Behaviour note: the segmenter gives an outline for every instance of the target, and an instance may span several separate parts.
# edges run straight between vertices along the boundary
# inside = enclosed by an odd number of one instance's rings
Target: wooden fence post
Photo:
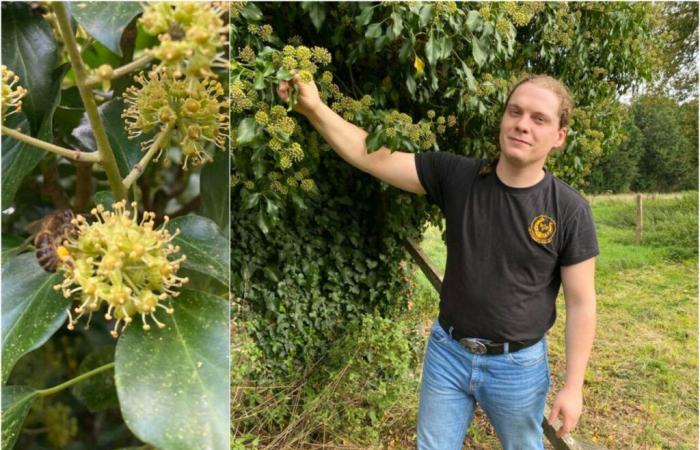
[[[636,194],[636,240],[637,244],[641,244],[643,236],[643,213],[642,198],[641,194]]]

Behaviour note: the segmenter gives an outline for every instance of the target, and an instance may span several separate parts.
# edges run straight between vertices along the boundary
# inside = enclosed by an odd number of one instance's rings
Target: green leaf
[[[414,97],[416,90],[416,82],[412,75],[408,75],[406,79],[406,85],[408,90],[412,97],[413,95]]]
[[[409,40],[405,40],[402,45],[399,51],[399,58],[402,63],[404,63],[408,60],[411,55],[413,48],[411,43]]]
[[[254,118],[248,118],[243,119],[239,124],[237,132],[237,138],[236,140],[239,145],[244,145],[249,143],[253,141],[257,132],[257,125]]]
[[[72,387],[71,392],[76,398],[92,412],[98,412],[111,408],[118,407],[118,402],[113,372],[109,370],[82,381]],[[107,345],[98,347],[85,357],[82,361],[79,368],[79,375],[114,361],[114,345]]]
[[[2,266],[2,354],[3,358],[2,371],[2,382],[5,383],[15,364],[25,354],[39,347],[49,339],[54,332],[60,328],[66,318],[69,304],[60,294],[53,289],[54,285],[60,282],[62,276],[58,274],[49,274],[39,266],[33,253],[25,253],[12,259]]]
[[[195,214],[174,218],[167,227],[172,233],[179,227],[181,234],[173,240],[174,244],[179,245],[183,254],[187,255],[187,259],[182,263],[182,267],[214,278],[224,285],[228,287],[229,264],[228,260],[229,248],[229,241],[213,220]]]
[[[366,143],[368,152],[373,152],[380,148],[382,145],[383,132],[380,128],[369,133],[366,138]]]
[[[138,163],[143,154],[140,143],[146,140],[151,136],[140,136],[134,139],[130,139],[126,130],[125,122],[121,115],[125,108],[125,105],[122,98],[115,98],[99,106],[98,110],[104,125],[106,133],[115,156],[120,174],[124,177],[130,172],[134,165]],[[73,130],[72,135],[86,148],[91,151],[97,151],[96,143],[92,129],[86,113],[84,113],[81,119],[79,126]]]
[[[170,450],[211,449],[227,449],[229,445],[229,424],[228,301],[203,292],[183,290],[173,302],[174,312],[172,316],[162,314],[166,328],[144,331],[136,323],[128,328],[118,342],[116,352],[115,381],[123,418],[130,430],[143,441],[157,447]]]
[[[393,35],[393,37],[396,38],[400,36],[403,29],[403,23],[402,18],[398,13],[394,12],[391,14],[392,24],[391,28]]]
[[[476,63],[480,68],[486,61],[486,54],[482,48],[480,41],[474,35],[471,40],[472,48],[472,54]]]
[[[482,22],[482,18],[478,11],[472,10],[468,13],[466,21],[467,31],[474,32],[477,28]]]
[[[434,65],[438,58],[436,41],[432,32],[431,32],[428,40],[425,47],[426,58],[427,58],[429,64],[432,66]]]
[[[33,170],[42,158],[46,155],[46,151],[27,144],[21,143],[3,135],[2,140],[2,192],[1,203],[3,209],[9,207],[14,200],[16,193],[25,177]],[[44,141],[51,142],[53,138],[53,115],[60,100],[60,86],[64,76],[70,66],[66,64],[53,71],[53,83],[44,102],[45,112],[44,119],[36,137]],[[8,120],[7,127],[18,128],[26,134],[31,134],[23,112],[11,116]]]
[[[125,28],[136,16],[142,12],[142,8],[138,2],[130,2],[88,2],[66,3],[72,16],[85,30],[90,35],[117,55],[122,56],[120,45],[121,36]]]
[[[368,25],[371,21],[374,9],[369,3],[366,3],[361,6],[362,12],[358,15],[356,19],[356,23],[359,27],[363,27]]]
[[[370,25],[369,26],[365,33],[365,37],[370,38],[379,38],[382,34],[382,28],[380,23],[374,23]]]
[[[229,152],[216,151],[214,155],[214,161],[204,166],[201,171],[200,182],[200,188],[201,204],[200,211],[201,215],[210,218],[218,225],[221,230],[228,230],[230,226],[228,214],[229,208],[229,189],[227,189],[229,182]]]
[[[32,402],[38,395],[37,391],[27,386],[2,386],[2,450],[12,450],[21,432],[23,424],[31,406]]]
[[[256,223],[260,230],[266,235],[269,231],[269,226],[265,217],[261,208],[258,212],[256,219]]]
[[[29,3],[9,3],[3,5],[2,16],[2,56],[3,64],[13,71],[20,77],[19,84],[29,91],[22,101],[22,110],[26,115],[32,131],[32,136],[36,134],[44,121],[44,117],[53,109],[52,100],[57,96],[52,81],[52,72],[56,66],[57,48],[53,33],[49,24],[42,17],[32,13]]]
[[[25,241],[20,237],[12,235],[7,235],[3,234],[0,240],[1,248],[0,264],[4,264],[21,251],[22,245]]]
[[[421,28],[426,27],[431,20],[433,15],[433,6],[428,2],[424,2],[419,5],[421,5],[419,15],[419,23]]]
[[[255,22],[259,21],[264,17],[261,11],[254,3],[250,2],[246,2],[245,6],[241,12],[242,16],[249,21]]]
[[[110,208],[113,203],[115,202],[115,198],[113,193],[107,189],[103,191],[99,191],[95,193],[94,199],[96,204],[102,204],[105,208]]]
[[[321,28],[326,17],[326,8],[324,4],[320,2],[303,2],[302,7],[308,12],[316,31],[320,31]]]
[[[260,193],[247,193],[243,202],[242,203],[242,209],[244,210],[248,210],[253,208],[259,204],[261,195]]]

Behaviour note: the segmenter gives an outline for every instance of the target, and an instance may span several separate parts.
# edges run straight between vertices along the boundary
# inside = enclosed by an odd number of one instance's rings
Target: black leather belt
[[[467,350],[473,353],[478,354],[499,355],[504,353],[507,344],[508,352],[512,353],[536,344],[542,338],[524,341],[517,341],[497,343],[484,339],[468,337],[462,335],[454,328],[450,331],[451,326],[446,323],[442,318],[438,318],[438,322],[443,329],[451,338],[455,340]]]

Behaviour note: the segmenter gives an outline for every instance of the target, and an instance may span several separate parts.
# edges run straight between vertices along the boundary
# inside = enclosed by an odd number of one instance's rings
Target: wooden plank
[[[578,438],[576,438],[570,433],[560,438],[556,436],[556,431],[561,425],[561,421],[559,420],[553,424],[549,423],[547,418],[550,413],[549,407],[545,404],[545,415],[542,423],[544,434],[547,439],[556,450],[606,450],[589,441]],[[428,258],[417,243],[407,240],[402,243],[415,262],[420,268],[439,294],[442,286],[442,276]]]
[[[402,241],[404,246],[412,256],[414,261],[421,269],[430,283],[432,284],[438,293],[440,293],[442,285],[442,276],[424,253],[418,244],[410,240]]]

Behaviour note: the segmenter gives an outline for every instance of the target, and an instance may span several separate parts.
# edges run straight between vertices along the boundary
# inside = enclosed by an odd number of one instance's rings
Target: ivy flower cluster
[[[159,151],[158,155],[173,142],[181,148],[183,158],[182,165],[186,169],[189,162],[196,166],[212,159],[205,147],[209,142],[224,151],[228,127],[228,102],[223,98],[224,90],[218,81],[212,79],[178,78],[169,71],[154,69],[145,76],[142,72],[134,78],[141,86],[131,86],[124,92],[124,99],[129,106],[123,113],[130,139],[168,125],[172,126],[172,130]],[[156,136],[142,144],[144,148],[152,144]]]
[[[225,34],[228,30],[221,17],[225,10],[216,2],[150,2],[145,4],[143,16],[138,20],[147,33],[158,36],[160,44],[149,51],[177,76],[185,75],[205,78],[216,76],[211,70],[212,66],[228,67],[223,54],[218,51],[225,43]]]
[[[318,70],[318,65],[327,65],[331,63],[331,55],[329,51],[322,47],[313,47],[313,49],[302,45],[297,46],[287,45],[281,51],[273,53],[273,62],[278,69],[280,66],[290,72],[297,71],[302,82],[312,82],[313,76]]]
[[[410,141],[416,144],[422,149],[428,149],[434,145],[436,141],[436,136],[431,130],[431,122],[427,121],[422,121],[414,125],[411,117],[406,114],[393,110],[385,114],[382,121],[386,130],[385,133],[390,138],[400,134],[408,137]],[[441,116],[443,124],[445,119]]]
[[[21,99],[26,95],[27,90],[18,84],[19,82],[19,78],[13,71],[9,70],[7,66],[3,65],[0,68],[2,80],[2,119],[18,111],[21,111],[22,103]]]
[[[144,212],[141,221],[137,219],[137,203],[130,204],[134,211],[127,210],[125,201],[114,203],[111,212],[99,205],[90,212],[97,220],[91,224],[81,215],[72,220],[77,231],[56,250],[61,261],[60,268],[64,273],[64,281],[53,288],[61,291],[66,299],[77,293],[79,305],[72,310],[78,315],[73,316],[69,307],[69,329],[74,329],[75,325],[82,316],[100,310],[103,304],[107,304],[106,320],[116,319],[111,335],[116,338],[133,320],[133,316],[140,316],[144,330],[150,330],[149,318],[160,328],[166,326],[156,318],[155,314],[159,308],[173,314],[173,308],[162,303],[180,294],[174,289],[188,283],[188,278],[175,275],[181,264],[186,258],[185,254],[171,260],[172,255],[179,252],[180,248],[170,242],[180,233],[179,229],[172,234],[164,228],[169,219],[165,215],[163,227],[155,228],[155,213]]]

